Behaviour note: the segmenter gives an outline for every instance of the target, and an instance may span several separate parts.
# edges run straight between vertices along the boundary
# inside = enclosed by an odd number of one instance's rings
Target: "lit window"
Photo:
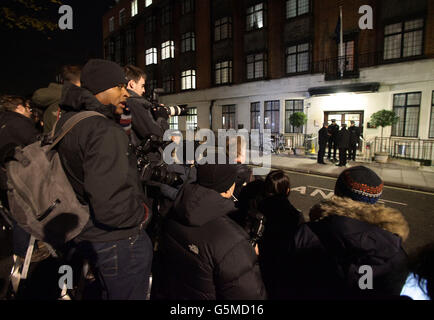
[[[223,84],[232,83],[232,61],[225,61],[223,62],[217,63],[215,66],[215,84]]]
[[[146,49],[145,55],[146,53],[146,65],[157,64],[157,48],[151,48],[147,50]]]
[[[252,6],[247,9],[247,19],[246,23],[247,23],[246,27],[247,31],[263,28],[265,24],[264,17],[265,16],[264,11],[264,5],[263,3],[259,3],[258,5]]]
[[[138,0],[133,0],[131,3],[131,15],[132,17],[138,14]]]
[[[250,113],[250,117],[251,121],[250,128],[251,130],[255,129],[259,130],[260,128],[260,118],[261,120],[260,113],[260,103],[258,102],[253,102],[255,103],[251,103]]]
[[[179,129],[178,116],[171,116],[169,119],[169,126],[171,130],[177,130]]]
[[[186,122],[186,129],[189,130],[196,130],[197,128],[197,108],[190,107],[188,110]]]
[[[174,45],[174,41],[167,41],[161,44],[162,51],[162,54],[161,59],[164,60],[170,58],[174,58],[174,49],[175,49]]]
[[[181,83],[181,89],[183,90],[196,89],[196,71],[194,70],[187,70],[182,72]]]
[[[145,7],[149,7],[152,3],[152,0],[146,0],[145,3]]]

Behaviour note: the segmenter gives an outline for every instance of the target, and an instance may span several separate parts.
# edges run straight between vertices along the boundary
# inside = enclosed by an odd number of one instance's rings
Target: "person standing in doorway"
[[[347,154],[350,144],[350,136],[349,132],[346,127],[348,126],[346,124],[342,124],[342,129],[338,132],[337,139],[337,143],[339,150],[339,162],[338,166],[346,166],[347,162]]]
[[[329,139],[328,142],[328,160],[331,160],[331,152],[333,148],[333,161],[337,161],[336,155],[337,149],[337,138],[339,130],[339,125],[336,124],[336,121],[337,120],[333,119],[331,120],[332,124],[328,126]]]

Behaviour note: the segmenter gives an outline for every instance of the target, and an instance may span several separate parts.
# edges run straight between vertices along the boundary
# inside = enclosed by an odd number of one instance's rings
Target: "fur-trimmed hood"
[[[311,222],[317,221],[330,216],[341,216],[354,219],[371,224],[397,235],[401,238],[403,242],[408,238],[409,232],[409,227],[407,222],[400,211],[378,204],[371,204],[355,201],[349,198],[344,198],[335,196],[330,199],[322,202],[314,206],[309,213]]]

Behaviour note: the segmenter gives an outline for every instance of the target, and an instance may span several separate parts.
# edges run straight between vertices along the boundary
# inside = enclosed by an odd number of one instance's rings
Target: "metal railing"
[[[422,161],[427,163],[432,164],[434,160],[434,140],[414,139],[405,138],[397,137],[390,137],[384,138],[376,137],[371,145],[371,149],[373,153],[378,152],[384,152],[388,153],[391,157],[404,159],[411,160]]]

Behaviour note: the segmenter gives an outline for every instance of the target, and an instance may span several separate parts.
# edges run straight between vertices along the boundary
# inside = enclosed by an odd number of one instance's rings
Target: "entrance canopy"
[[[355,93],[368,92],[378,92],[381,83],[375,82],[371,83],[360,83],[341,85],[328,86],[318,87],[309,88],[308,90],[311,97],[313,96],[324,95],[349,92]]]

